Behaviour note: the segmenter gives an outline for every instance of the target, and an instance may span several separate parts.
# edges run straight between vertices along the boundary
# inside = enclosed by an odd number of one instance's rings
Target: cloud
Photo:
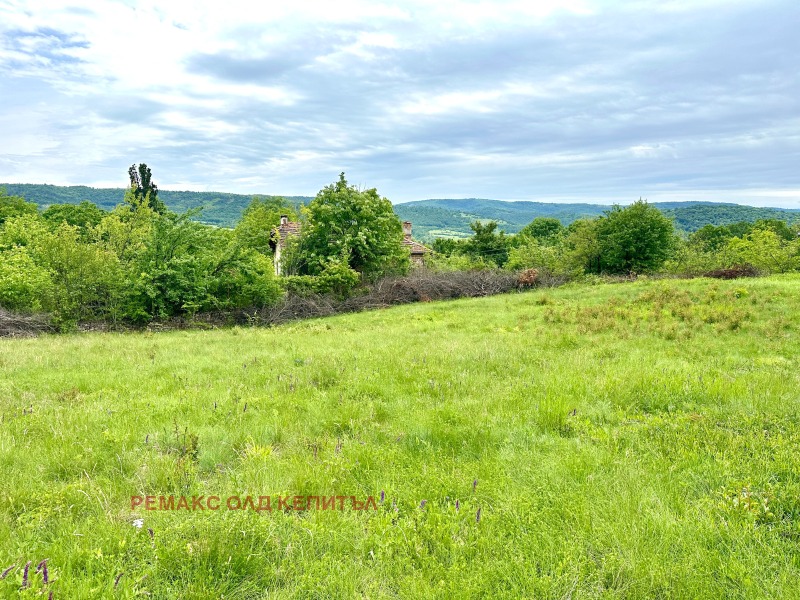
[[[131,162],[148,162],[160,186],[251,193],[313,194],[345,169],[351,181],[364,183],[394,200],[442,197],[633,199],[649,194],[728,194],[760,203],[800,201],[796,164],[800,150],[800,88],[794,27],[800,8],[790,0],[727,2],[716,0],[630,2],[555,0],[550,2],[416,1],[401,4],[356,0],[255,5],[243,2],[73,2],[69,7],[53,0],[0,0],[0,82],[6,107],[0,117],[6,143],[0,153],[0,180],[124,186]]]

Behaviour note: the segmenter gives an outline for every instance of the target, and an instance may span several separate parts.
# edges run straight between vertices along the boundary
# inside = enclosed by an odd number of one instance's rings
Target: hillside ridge
[[[558,219],[565,225],[582,218],[594,218],[611,209],[613,205],[586,203],[551,203],[528,200],[507,201],[494,199],[472,198],[453,199],[438,198],[395,203],[394,209],[399,218],[414,223],[414,237],[423,240],[438,237],[466,237],[471,234],[470,222],[497,220],[501,230],[514,234],[536,217],[549,217]],[[699,201],[651,203],[675,221],[677,229],[687,232],[695,231],[705,225],[725,225],[742,221],[752,222],[761,219],[780,219],[791,223],[800,219],[800,209],[769,207],[758,207],[742,204]],[[200,207],[204,208],[198,219],[211,224],[230,227],[235,225],[254,196],[265,198],[280,196],[275,194],[239,194],[211,191],[207,192],[159,190],[159,195],[171,210],[181,212]],[[42,208],[59,203],[75,204],[88,200],[107,210],[123,201],[125,188],[95,188],[87,186],[60,186],[49,184],[20,184],[0,183],[9,195],[21,196]],[[281,196],[298,206],[308,203],[313,196]]]

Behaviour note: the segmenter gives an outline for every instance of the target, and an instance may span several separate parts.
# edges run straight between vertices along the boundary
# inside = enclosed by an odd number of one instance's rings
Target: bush
[[[10,309],[28,312],[34,312],[51,308],[54,288],[50,273],[47,269],[36,264],[24,247],[16,247],[0,252],[0,306]]]

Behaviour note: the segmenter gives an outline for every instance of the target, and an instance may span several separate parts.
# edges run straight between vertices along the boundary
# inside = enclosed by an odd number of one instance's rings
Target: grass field
[[[86,598],[467,598],[755,598],[800,597],[800,276],[730,281],[657,281],[573,287],[443,303],[423,303],[380,311],[300,322],[275,328],[131,334],[84,334],[0,341],[0,569],[16,565],[0,583],[0,596],[17,598],[26,562],[32,561],[23,597]],[[131,496],[220,496],[221,510],[131,510]],[[347,496],[343,509],[276,510],[276,496]],[[227,510],[226,497],[272,496],[273,511]],[[353,510],[349,496],[377,499],[378,510]],[[49,584],[35,566],[47,558]]]

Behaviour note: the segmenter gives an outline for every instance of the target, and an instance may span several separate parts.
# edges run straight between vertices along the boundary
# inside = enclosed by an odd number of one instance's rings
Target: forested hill
[[[484,199],[434,199],[404,203],[395,205],[395,211],[402,219],[414,222],[414,236],[423,239],[433,237],[465,237],[472,234],[469,224],[476,220],[486,221],[495,219],[499,224],[499,228],[513,234],[537,217],[554,217],[566,225],[577,219],[597,217],[612,207],[606,205],[573,203],[564,204],[518,201],[513,202]],[[686,232],[693,232],[707,224],[723,225],[744,221],[752,222],[762,219],[780,219],[790,223],[800,219],[800,209],[765,208],[742,205],[705,202],[665,202],[652,204],[675,221],[676,228]]]
[[[217,192],[199,192],[159,190],[158,195],[172,211],[181,213],[193,208],[204,207],[199,219],[207,223],[224,226],[233,226],[240,219],[242,212],[252,200],[253,195],[247,195]],[[9,184],[1,183],[0,187],[4,187],[9,195],[24,197],[27,201],[36,203],[41,209],[53,204],[77,204],[87,200],[107,210],[111,209],[122,202],[126,190],[122,188],[95,188],[84,186],[64,186],[29,184]],[[299,197],[285,196],[287,200],[299,205],[310,201],[311,197]],[[258,195],[264,199],[269,195]]]
[[[395,211],[401,219],[414,223],[414,236],[419,239],[428,239],[441,236],[466,237],[471,234],[469,224],[475,220],[498,221],[500,228],[509,233],[515,233],[535,218],[544,216],[557,218],[565,225],[579,218],[595,217],[610,209],[608,205],[575,203],[563,204],[522,201],[511,202],[485,199],[432,199],[396,204]],[[791,223],[800,219],[800,209],[763,208],[741,205],[704,202],[669,202],[653,204],[674,220],[677,228],[687,232],[694,231],[707,224],[722,225],[743,221],[753,222],[760,219],[781,219]],[[205,222],[218,225],[233,226],[252,199],[251,195],[216,192],[196,192],[160,190],[158,195],[172,211],[183,212],[191,208],[204,207],[199,218]],[[125,189],[25,184],[0,184],[10,195],[21,196],[43,208],[53,204],[69,203],[75,204],[88,200],[108,210],[123,201]],[[298,205],[310,201],[311,197],[294,196],[285,198]]]

